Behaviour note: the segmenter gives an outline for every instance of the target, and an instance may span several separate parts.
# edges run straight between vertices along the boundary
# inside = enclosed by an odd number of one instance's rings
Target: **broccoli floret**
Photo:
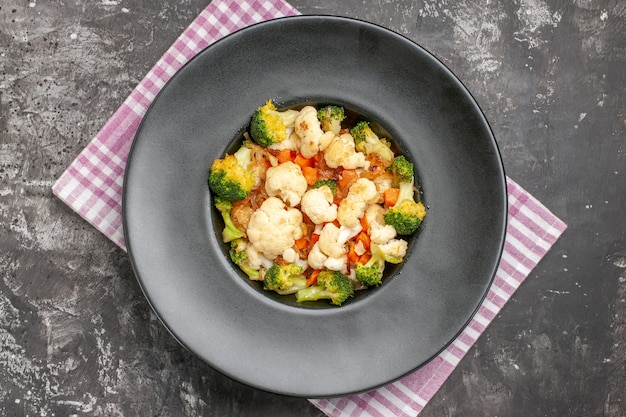
[[[219,196],[215,196],[214,201],[215,206],[220,213],[223,219],[225,227],[222,232],[222,236],[224,243],[230,242],[236,239],[244,237],[245,233],[239,229],[237,227],[232,221],[231,212],[233,206],[231,202]]]
[[[328,186],[331,190],[334,196],[335,195],[336,195],[338,187],[338,183],[336,180],[328,179],[320,179],[313,184],[311,188],[319,188],[323,186]]]
[[[272,101],[268,100],[265,105],[258,108],[254,113],[251,120],[250,129],[250,134],[256,143],[264,147],[284,141],[287,137],[287,128],[292,127],[299,112],[295,110],[278,111]]]
[[[394,158],[394,154],[387,142],[379,138],[369,125],[369,122],[365,121],[360,121],[350,131],[355,143],[356,150],[365,153],[366,155],[375,154],[379,155],[383,159],[387,161],[392,161]]]
[[[260,280],[260,275],[259,271],[251,267],[249,263],[248,257],[246,251],[247,241],[242,238],[231,241],[231,247],[229,253],[231,260],[245,273],[253,280]]]
[[[368,287],[375,286],[382,284],[383,275],[386,263],[400,264],[403,260],[403,255],[401,250],[397,251],[392,247],[390,248],[388,244],[381,246],[372,242],[370,246],[371,258],[364,264],[356,263],[355,268],[355,272],[357,280]]]
[[[414,195],[414,182],[412,178],[410,182],[401,182],[399,185],[399,195],[396,204],[387,210],[384,215],[385,223],[393,226],[399,235],[409,235],[416,231],[422,222],[426,214],[425,206],[420,202],[416,202],[413,197]]]
[[[339,106],[328,105],[319,109],[317,115],[318,119],[320,120],[322,129],[326,132],[331,131],[336,134],[339,134],[341,127],[341,123],[345,118],[345,112],[343,107]]]
[[[282,295],[295,293],[300,290],[306,287],[306,278],[303,273],[303,268],[295,264],[280,265],[275,263],[266,271],[264,278],[264,289],[274,291]]]
[[[238,201],[244,199],[251,190],[255,184],[255,180],[254,173],[248,167],[252,160],[252,150],[244,144],[232,155],[227,154],[223,159],[216,159],[213,163],[210,170],[208,181],[210,189],[217,195],[229,201]]]
[[[393,174],[394,184],[398,185],[403,182],[409,182],[413,181],[414,175],[414,166],[405,156],[401,155],[396,157],[395,157],[391,165],[386,169]]]
[[[370,249],[371,251],[371,258],[364,264],[356,263],[356,279],[363,284],[369,286],[379,286],[382,282],[383,274],[385,266],[385,258],[383,253],[375,243],[371,243]]]
[[[339,271],[323,270],[318,275],[317,280],[317,284],[300,290],[296,294],[297,302],[314,301],[324,299],[329,299],[332,305],[341,305],[345,300],[353,295],[355,287],[352,281],[345,275]]]

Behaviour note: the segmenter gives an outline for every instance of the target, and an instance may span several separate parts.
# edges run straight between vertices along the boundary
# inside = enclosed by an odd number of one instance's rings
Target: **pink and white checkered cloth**
[[[165,53],[83,151],[76,158],[53,186],[53,193],[120,247],[126,249],[123,235],[121,205],[124,169],[133,138],[149,105],[172,75],[201,50],[222,37],[245,26],[273,18],[299,14],[297,10],[283,0],[214,0],[200,14]],[[411,417],[417,416],[511,296],[564,231],[566,225],[519,185],[507,178],[509,201],[508,227],[503,256],[492,287],[474,318],[453,343],[432,361],[414,373],[386,386],[363,394],[331,399],[310,399],[312,403],[329,416],[334,417],[381,416],[388,417],[406,416]]]

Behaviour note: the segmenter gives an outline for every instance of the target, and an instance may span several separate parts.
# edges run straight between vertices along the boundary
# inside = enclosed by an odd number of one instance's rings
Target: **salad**
[[[348,127],[345,109],[337,105],[305,106],[299,110],[278,110],[272,101],[268,101],[254,112],[242,144],[235,152],[212,162],[207,182],[213,197],[213,203],[223,219],[222,240],[230,246],[229,257],[251,280],[262,281],[263,289],[283,295],[295,295],[297,301],[301,303],[323,299],[338,307],[357,291],[381,285],[386,265],[402,263],[409,244],[403,237],[413,234],[420,226],[426,215],[426,210],[417,193],[413,163],[404,156],[395,154],[388,140],[377,135],[367,120],[359,120]]]

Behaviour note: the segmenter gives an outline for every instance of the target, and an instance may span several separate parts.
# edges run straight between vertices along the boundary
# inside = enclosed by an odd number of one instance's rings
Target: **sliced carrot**
[[[276,156],[277,158],[279,163],[285,163],[283,162],[293,161],[293,157],[292,152],[290,149],[283,149],[278,152]]]
[[[342,171],[338,180],[338,186],[347,193],[347,191],[352,184],[358,180],[358,173],[353,169],[346,169]]]
[[[356,242],[361,242],[366,250],[370,250],[370,246],[371,240],[369,236],[365,231],[361,231],[355,238]]]
[[[355,248],[355,244],[354,242],[350,242],[349,249],[347,256],[348,258],[351,262],[356,264],[359,260],[360,256],[356,253]]]
[[[306,180],[308,185],[311,186],[317,182],[318,176],[317,168],[312,167],[308,166],[303,166],[302,169],[303,174]]]
[[[311,286],[316,284],[318,276],[321,271],[322,270],[317,269],[315,271],[314,269],[306,282],[306,286]]]
[[[315,160],[312,158],[306,158],[300,153],[298,153],[293,160],[294,163],[298,164],[301,168],[308,167],[312,167],[314,164]]]
[[[360,220],[360,221],[363,231],[368,231],[369,227],[369,223],[365,214]]]
[[[302,237],[304,238],[297,239],[295,242],[295,246],[299,249],[301,250],[306,248],[309,244],[309,239],[306,237]]]
[[[320,236],[319,234],[313,233],[312,235],[311,233],[310,245],[312,246],[319,240]]]
[[[371,258],[371,253],[369,252],[367,252],[360,256],[358,263],[365,265]]]
[[[385,206],[388,207],[394,206],[397,202],[399,195],[400,190],[397,188],[392,187],[385,190],[383,194],[384,202]]]

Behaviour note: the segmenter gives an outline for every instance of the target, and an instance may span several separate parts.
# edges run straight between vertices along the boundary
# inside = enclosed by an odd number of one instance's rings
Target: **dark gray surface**
[[[471,1],[336,1],[291,1],[303,13],[331,13],[366,19],[405,34],[436,55],[463,80],[485,112],[499,141],[508,175],[535,195],[570,227],[537,267],[424,410],[420,416],[626,416],[626,288],[625,185],[626,163],[625,106],[626,6],[617,0],[587,1],[526,0],[517,2]],[[163,2],[125,1],[45,2],[8,0],[0,3],[0,395],[0,414],[11,416],[33,415],[82,416],[321,416],[306,400],[280,397],[253,390],[219,375],[179,347],[151,312],[131,272],[127,255],[51,195],[50,185],[93,136],[175,38],[208,2],[204,1]]]

